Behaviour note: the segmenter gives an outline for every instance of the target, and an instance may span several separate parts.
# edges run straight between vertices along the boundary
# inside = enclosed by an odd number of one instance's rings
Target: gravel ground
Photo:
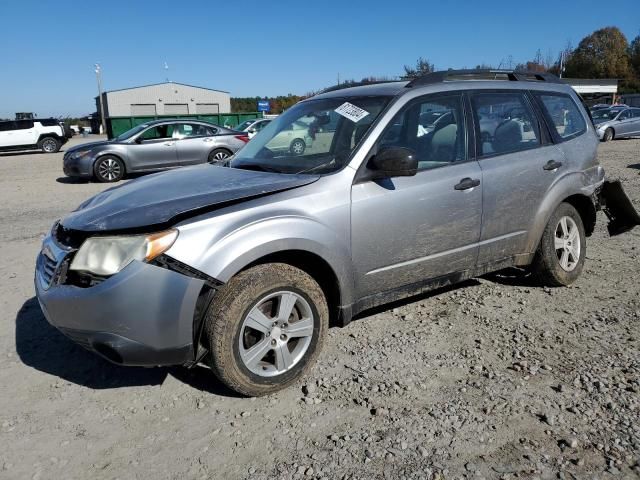
[[[0,232],[4,252],[0,258],[0,355],[0,478],[110,478],[326,478],[638,478],[640,474],[640,321],[639,230],[608,238],[602,213],[594,236],[588,240],[587,264],[581,278],[572,288],[548,289],[535,286],[518,270],[502,272],[378,310],[342,329],[332,329],[316,367],[305,381],[273,396],[256,399],[239,398],[219,384],[206,368],[137,369],[114,366],[76,346],[47,324],[33,296],[32,274],[41,238],[55,220],[105,185],[71,182],[61,177],[61,154],[0,155],[0,215],[6,228]],[[600,146],[600,157],[610,176],[621,177],[630,196],[640,207],[640,139],[614,141]]]

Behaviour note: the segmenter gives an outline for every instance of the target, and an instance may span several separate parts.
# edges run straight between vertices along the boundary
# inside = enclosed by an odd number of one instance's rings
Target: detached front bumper
[[[42,251],[38,257],[35,276],[36,295],[46,319],[64,334],[82,346],[117,364],[143,366],[190,364],[195,360],[194,343],[194,317],[204,281],[162,267],[134,261],[118,273],[93,286],[87,288],[65,284],[65,276],[72,253],[58,246],[49,235],[44,242]]]

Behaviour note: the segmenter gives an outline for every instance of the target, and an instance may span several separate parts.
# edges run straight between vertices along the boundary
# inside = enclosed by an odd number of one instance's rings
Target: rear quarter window
[[[574,101],[569,95],[553,93],[543,93],[537,92],[535,95],[539,101],[547,121],[557,142],[571,139],[583,134],[586,130],[586,122],[579,108]]]

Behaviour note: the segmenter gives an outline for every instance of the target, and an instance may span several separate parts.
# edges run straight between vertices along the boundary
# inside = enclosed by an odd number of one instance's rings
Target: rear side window
[[[10,131],[15,129],[15,122],[13,121],[3,121],[5,122],[0,122],[0,131]]]
[[[38,119],[40,120],[36,120],[43,126],[49,126],[47,127],[54,126],[58,126],[59,124],[59,122],[55,119]]]
[[[472,108],[475,120],[480,156],[489,156],[515,152],[535,148],[540,145],[540,137],[537,119],[524,93],[516,92],[506,92],[502,93],[476,93],[471,96]]]
[[[15,128],[20,130],[21,129],[29,129],[34,127],[34,123],[33,120],[18,120],[16,121],[15,122]]]
[[[538,99],[539,99],[548,122],[555,131],[560,139],[565,140],[578,136],[586,131],[586,123],[578,107],[575,103],[568,95],[560,94],[535,93]]]

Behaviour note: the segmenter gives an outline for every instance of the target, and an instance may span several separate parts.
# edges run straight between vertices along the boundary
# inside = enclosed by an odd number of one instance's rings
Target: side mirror
[[[134,141],[134,143],[138,144],[142,144],[144,142],[144,138],[141,137],[143,136],[138,136]]]
[[[404,147],[384,147],[370,160],[368,166],[374,173],[374,178],[383,178],[405,176],[412,176],[416,175],[418,168],[418,162],[414,151]]]
[[[254,134],[258,131],[254,128],[250,128],[248,131],[248,133],[253,134]]]

